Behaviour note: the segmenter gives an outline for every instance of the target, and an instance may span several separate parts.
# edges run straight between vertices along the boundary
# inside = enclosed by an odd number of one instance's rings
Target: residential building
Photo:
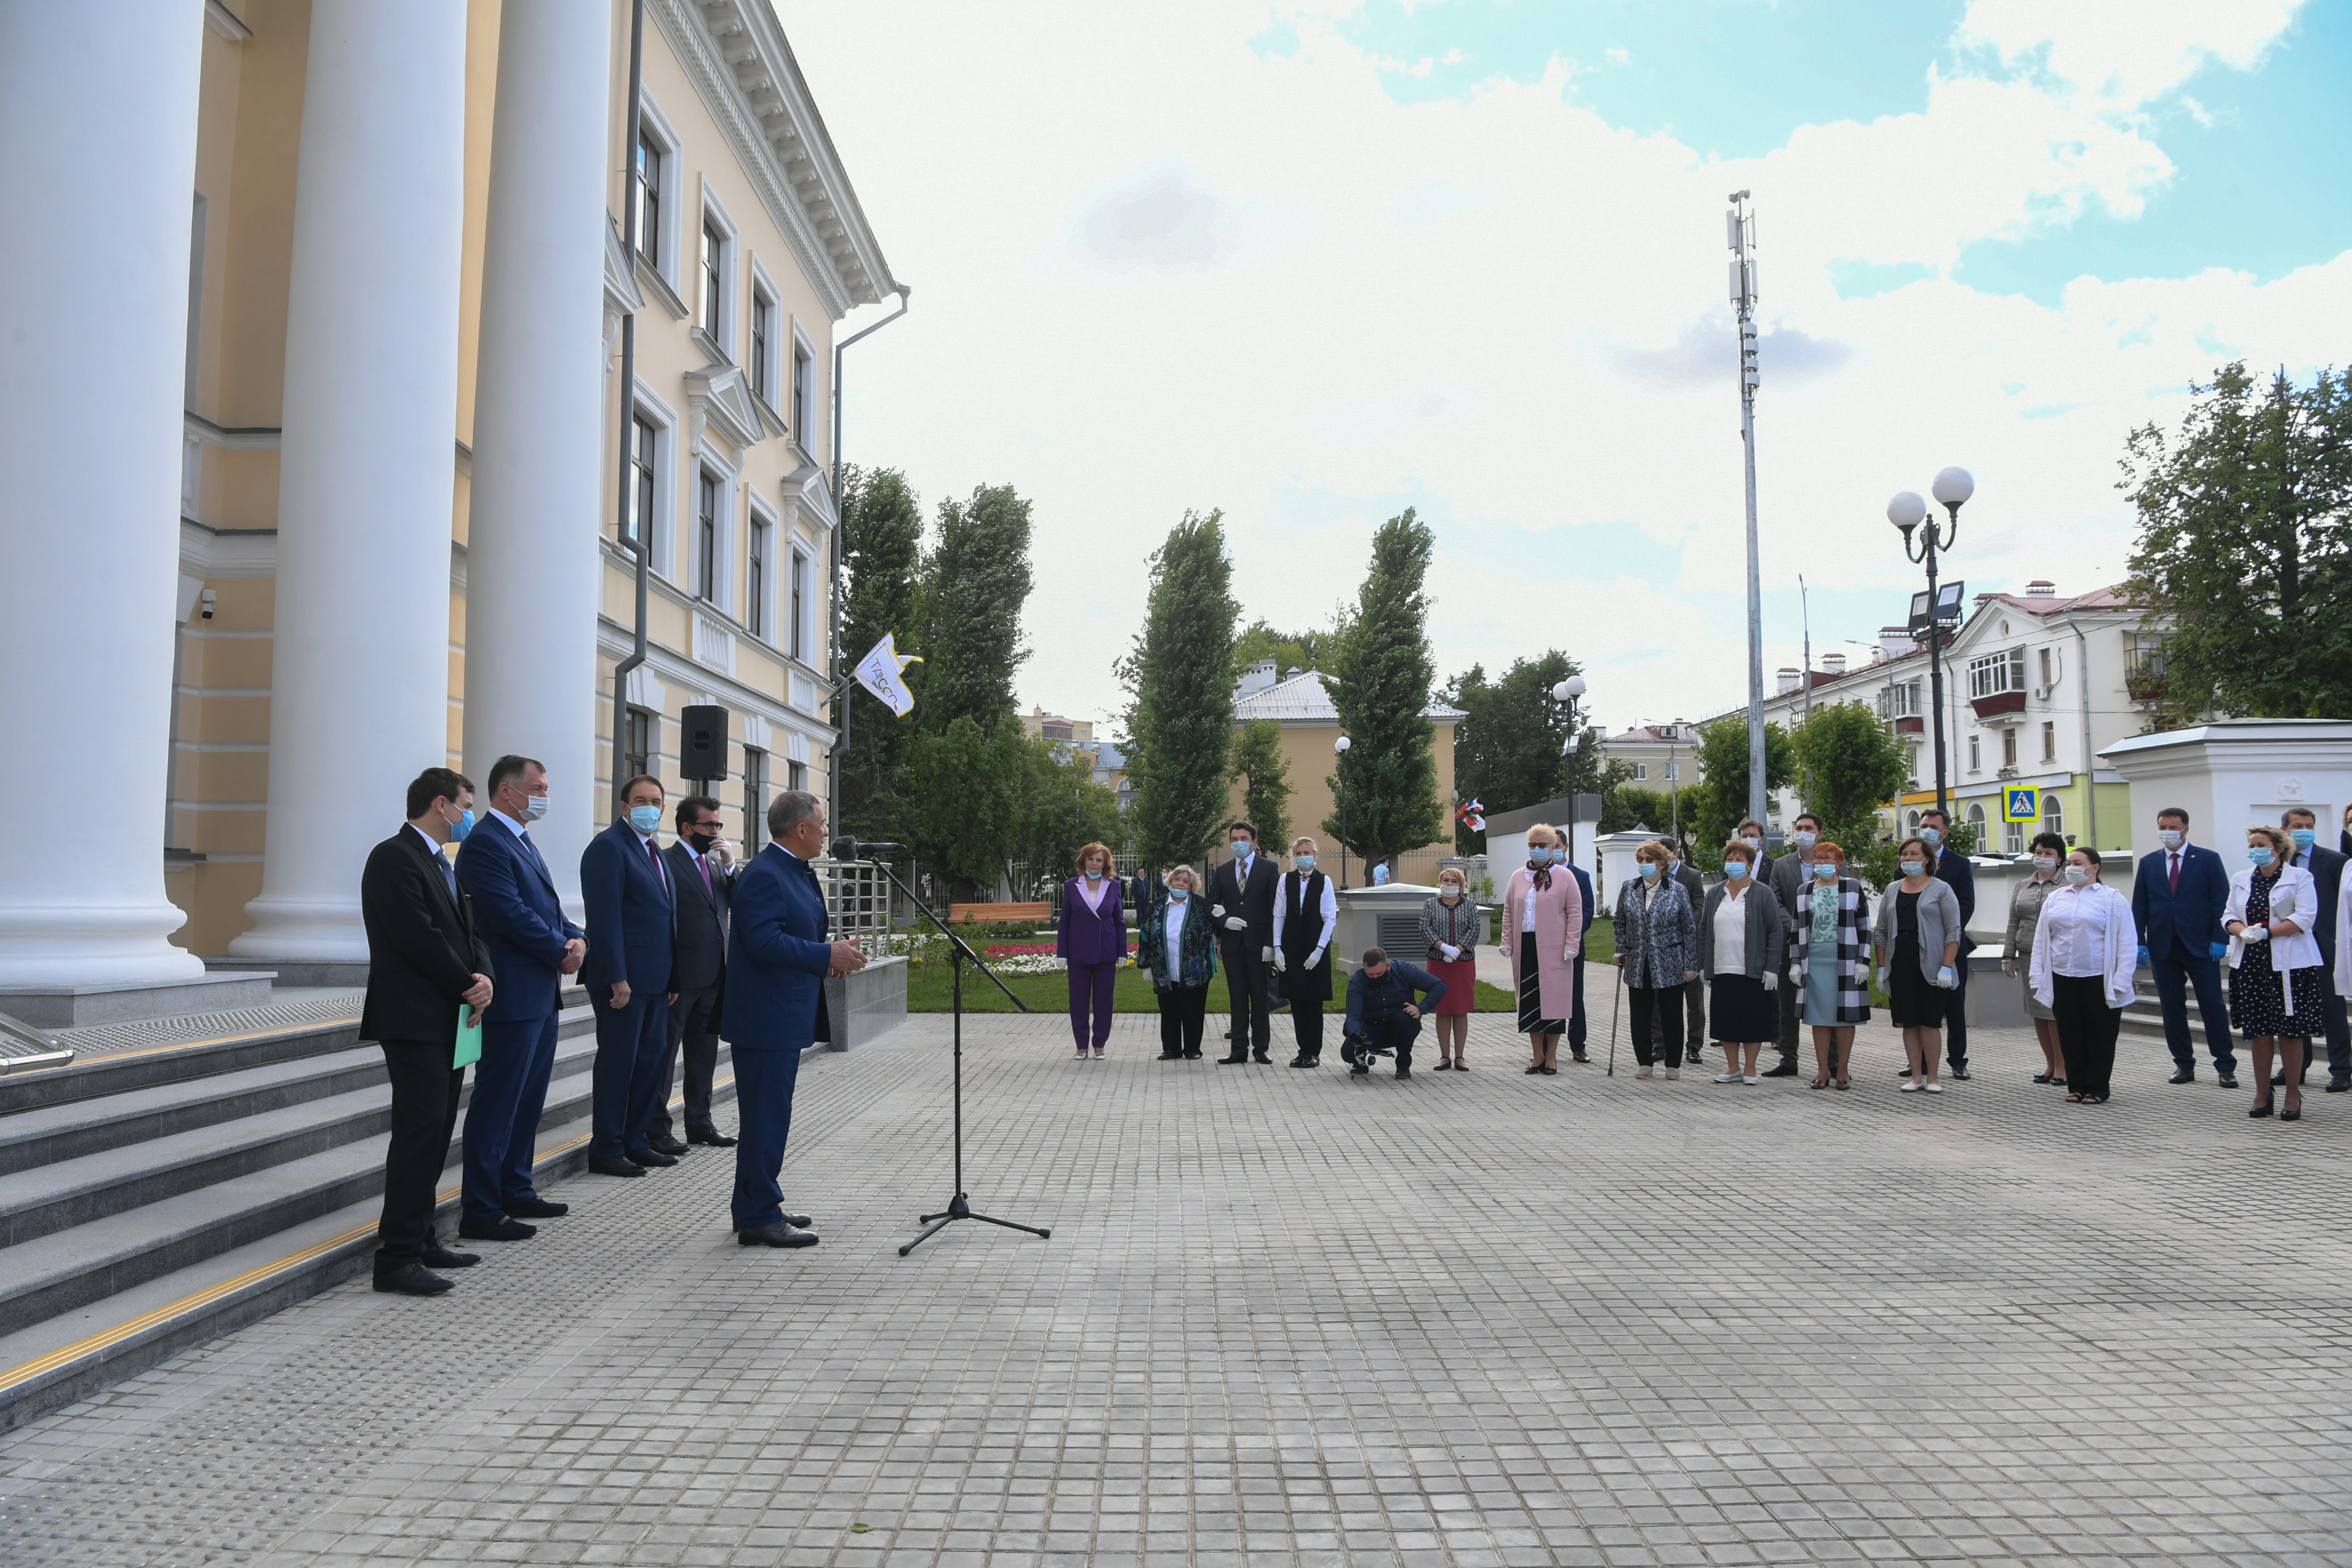
[[[1677,718],[1669,723],[1635,726],[1596,742],[1604,763],[1622,762],[1632,770],[1626,782],[1636,788],[1667,792],[1697,780],[1696,750],[1700,737],[1696,727]]]

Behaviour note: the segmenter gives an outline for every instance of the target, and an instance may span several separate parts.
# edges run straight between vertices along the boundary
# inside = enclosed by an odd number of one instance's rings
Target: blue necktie
[[[446,856],[436,851],[433,857],[443,876],[453,904],[458,901],[457,887],[452,865]]]

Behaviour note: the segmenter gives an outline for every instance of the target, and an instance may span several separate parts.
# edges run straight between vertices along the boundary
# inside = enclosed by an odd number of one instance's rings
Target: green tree
[[[955,896],[968,899],[983,895],[995,887],[1022,846],[1026,743],[1016,721],[1009,718],[988,729],[968,715],[959,715],[940,731],[919,736],[909,748],[911,841],[919,863],[948,879]]]
[[[1620,786],[1604,795],[1603,813],[1598,830],[1604,834],[1626,831],[1643,826],[1664,840],[1673,842],[1674,803],[1667,792],[1636,786]]]
[[[1605,794],[1621,777],[1631,777],[1630,766],[1603,762],[1597,745],[1597,732],[1585,726],[1575,753],[1565,751],[1570,734],[1570,706],[1550,695],[1555,685],[1581,672],[1578,663],[1559,650],[1549,650],[1534,661],[1519,657],[1497,681],[1489,681],[1480,664],[1455,677],[1438,694],[1443,701],[1465,713],[1454,737],[1455,789],[1463,800],[1478,800],[1490,813],[1521,809],[1579,793]],[[1467,855],[1484,850],[1484,836],[1456,822],[1457,851]]]
[[[1287,762],[1281,749],[1282,727],[1274,720],[1257,719],[1239,725],[1233,733],[1228,779],[1242,785],[1242,814],[1255,829],[1259,841],[1276,855],[1286,853],[1291,837],[1288,801],[1293,789],[1287,779]]]
[[[2190,385],[2195,400],[2173,442],[2153,422],[2129,434],[2119,486],[2138,511],[2139,534],[2132,559],[2132,596],[2149,610],[2148,625],[2166,638],[2164,667],[2141,674],[2155,695],[2158,728],[2189,724],[2209,712],[2281,717],[2336,717],[2352,711],[2352,378],[2326,369],[2299,389],[2280,371],[2261,389],[2239,361],[2221,368],[2208,386]]]
[[[859,659],[886,634],[894,634],[901,653],[915,653],[924,646],[922,520],[919,500],[898,470],[844,467],[841,543],[845,580],[842,656],[845,662]],[[850,719],[848,746],[843,763],[841,831],[874,840],[899,840],[912,831],[907,797],[908,748],[916,735],[912,715],[904,720],[853,683],[841,699]],[[905,677],[920,707],[923,664],[908,667]]]
[[[1016,718],[1013,676],[1028,654],[1021,632],[1023,611],[1034,583],[1030,565],[1031,507],[1008,486],[978,487],[966,501],[943,500],[939,508],[939,536],[925,571],[926,623],[921,697],[913,716],[925,734],[942,734],[958,717],[970,717],[986,734]]]
[[[1129,775],[1135,787],[1132,829],[1136,850],[1147,864],[1159,867],[1199,861],[1226,817],[1228,748],[1232,742],[1234,626],[1240,610],[1231,592],[1232,567],[1225,549],[1221,510],[1202,516],[1189,510],[1150,559],[1145,625],[1116,669],[1130,697],[1124,721]]]
[[[1263,617],[1244,628],[1234,642],[1234,661],[1236,672],[1264,659],[1274,659],[1278,678],[1286,676],[1289,669],[1318,670],[1334,654],[1338,632],[1331,629],[1314,629],[1294,633],[1275,631]]]
[[[1342,835],[1338,811],[1321,826],[1370,862],[1396,852],[1418,849],[1443,837],[1447,807],[1437,797],[1432,725],[1427,716],[1436,676],[1425,629],[1430,605],[1424,585],[1434,538],[1411,507],[1376,529],[1368,572],[1339,637],[1328,684],[1343,733],[1352,741],[1345,758],[1346,833]],[[1341,775],[1330,779],[1337,798]]]
[[[1822,821],[1823,835],[1853,856],[1860,856],[1878,837],[1877,809],[1895,799],[1909,774],[1908,750],[1870,706],[1854,701],[1820,706],[1791,732],[1791,747],[1801,774],[1804,806]]]
[[[1748,814],[1748,738],[1746,715],[1727,716],[1702,727],[1696,759],[1703,782],[1682,791],[1683,814],[1690,828],[1689,840],[1703,864],[1715,848],[1727,841],[1738,822]],[[1768,791],[1787,786],[1792,775],[1794,763],[1790,736],[1778,724],[1766,724],[1766,782]]]
[[[1115,789],[1093,780],[1088,758],[1073,752],[1066,744],[1036,737],[1026,739],[1024,757],[1024,834],[1021,855],[1030,877],[1041,883],[1076,874],[1077,851],[1089,842],[1101,841],[1118,854],[1127,836]]]

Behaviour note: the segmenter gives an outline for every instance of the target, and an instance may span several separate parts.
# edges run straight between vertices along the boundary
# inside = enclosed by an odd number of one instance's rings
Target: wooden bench
[[[1049,918],[1053,908],[1047,901],[1021,903],[962,903],[950,904],[950,924],[1038,921]]]

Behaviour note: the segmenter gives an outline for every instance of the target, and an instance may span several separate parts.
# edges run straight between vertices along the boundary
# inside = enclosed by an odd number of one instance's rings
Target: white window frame
[[[789,575],[782,589],[789,635],[783,646],[789,656],[808,664],[810,594],[805,591],[813,580],[813,554],[794,541],[788,550],[787,569]],[[803,588],[795,613],[793,587],[796,582]]]
[[[635,390],[635,413],[657,429],[655,457],[654,514],[650,528],[651,570],[675,583],[675,520],[679,469],[677,454],[679,416],[640,380]]]
[[[648,91],[640,97],[641,132],[659,152],[663,162],[656,190],[660,206],[655,269],[676,292],[679,292],[682,249],[679,240],[682,199],[680,172],[682,141]],[[634,202],[635,195],[635,149],[629,149],[629,197]]]
[[[1984,806],[1980,801],[1972,803],[1966,809],[1966,823],[1974,830],[1974,836],[1979,853],[1984,852],[1989,836],[1988,828],[1988,816]]]
[[[770,323],[764,364],[752,365],[751,318],[747,314],[745,324],[745,370],[752,383],[756,396],[761,396],[770,409],[780,410],[779,397],[783,392],[783,350],[787,317],[781,305],[780,292],[755,255],[750,262],[751,309],[763,301],[769,309]],[[764,381],[764,394],[758,390]]]
[[[704,330],[729,363],[738,362],[740,236],[740,229],[707,179],[702,183],[698,228],[697,277],[690,306],[695,325]],[[713,226],[720,232],[717,321],[707,327],[701,320],[701,280],[700,248],[703,233]]]
[[[1633,767],[1633,777],[1636,781],[1646,781],[1648,778],[1648,764],[1644,762],[1634,762]]]
[[[726,462],[708,440],[696,444],[694,475],[697,483],[688,495],[688,513],[695,528],[699,529],[699,480],[706,470],[718,480],[717,538],[715,542],[714,580],[709,606],[733,618],[733,597],[735,590],[734,555],[736,551],[738,467]],[[695,575],[696,558],[689,548],[684,575],[676,580],[699,603]]]
[[[2005,820],[2003,823],[2003,852],[2012,855],[2021,854],[2025,847],[2025,831],[2027,825],[2021,822]]]
[[[1971,659],[1968,664],[1969,693],[1971,700],[2027,689],[2025,680],[2025,650],[2020,646]]]
[[[794,395],[788,396],[783,409],[792,435],[805,454],[815,459],[817,451],[812,430],[804,427],[821,423],[816,394],[817,358],[814,347],[796,319],[792,323],[792,339],[796,350],[806,352],[805,370],[802,369],[797,351],[789,371],[793,375]]]
[[[2055,791],[2044,789],[2042,796],[2043,814],[2040,831],[2053,832],[2064,839],[2063,815],[2063,803]]]
[[[1973,774],[1981,771],[1981,738],[1979,735],[1972,733],[1968,737],[1969,757],[1969,771]]]
[[[755,637],[772,646],[776,645],[778,592],[777,548],[784,534],[780,516],[755,495],[748,497],[749,520],[745,534],[745,603],[742,622]],[[756,605],[751,602],[752,589],[749,569],[751,547],[764,529],[769,554],[759,595],[765,602]]]

